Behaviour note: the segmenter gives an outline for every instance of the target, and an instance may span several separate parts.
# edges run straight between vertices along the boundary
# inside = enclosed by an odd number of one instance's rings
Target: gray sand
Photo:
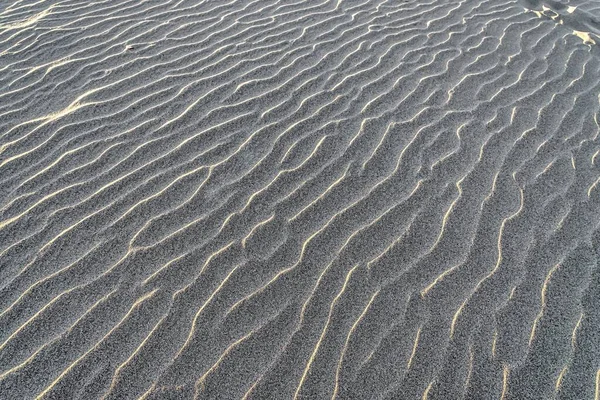
[[[0,2],[0,399],[193,399],[600,399],[600,387],[600,2],[590,0],[461,0],[12,0]]]

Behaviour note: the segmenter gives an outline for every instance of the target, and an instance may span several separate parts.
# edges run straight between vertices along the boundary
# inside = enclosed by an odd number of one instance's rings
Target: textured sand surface
[[[600,399],[600,103],[600,1],[469,0],[0,0],[0,399],[567,399]]]

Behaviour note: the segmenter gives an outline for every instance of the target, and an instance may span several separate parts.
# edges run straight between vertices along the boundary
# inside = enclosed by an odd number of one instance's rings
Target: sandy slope
[[[0,2],[0,399],[371,399],[600,399],[600,140],[599,135],[600,5],[594,1],[482,0],[129,0],[23,0]]]

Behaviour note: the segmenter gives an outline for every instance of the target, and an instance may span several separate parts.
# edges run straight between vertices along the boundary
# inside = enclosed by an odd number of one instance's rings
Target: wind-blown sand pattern
[[[22,0],[0,2],[0,399],[600,399],[600,124],[600,3],[592,1],[390,0],[129,0]]]

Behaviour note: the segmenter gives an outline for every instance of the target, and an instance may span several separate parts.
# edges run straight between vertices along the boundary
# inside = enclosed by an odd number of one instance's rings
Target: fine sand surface
[[[0,0],[0,399],[442,399],[600,399],[600,1],[477,0]]]

